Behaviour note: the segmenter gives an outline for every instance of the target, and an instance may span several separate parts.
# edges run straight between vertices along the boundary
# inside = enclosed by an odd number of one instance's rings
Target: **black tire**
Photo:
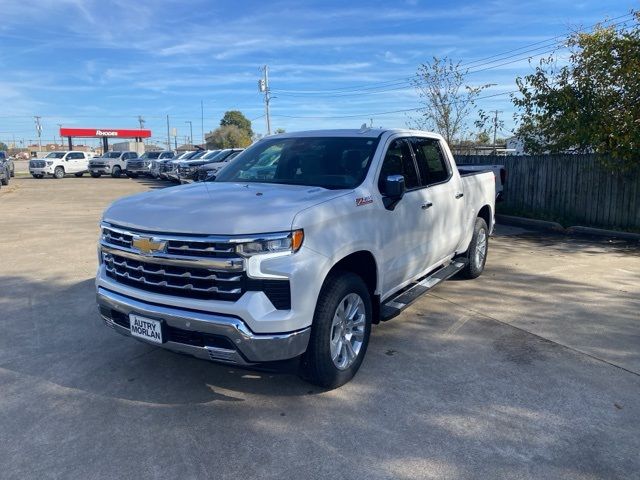
[[[41,174],[32,174],[33,178],[36,179],[42,179],[43,177],[43,175]]]
[[[13,167],[11,171],[11,175],[9,176],[14,177],[15,177],[15,167]]]
[[[3,178],[0,182],[3,185],[8,185],[10,180],[10,174],[9,170],[7,170],[5,171],[5,175]]]
[[[77,172],[79,173],[75,173],[74,176],[77,177],[82,177],[84,174],[84,172]]]
[[[489,237],[489,233],[487,225],[484,219],[478,217],[475,222],[474,227],[474,232],[466,254],[467,265],[459,274],[460,277],[468,279],[473,279],[479,277],[482,273],[484,269],[488,252]],[[484,255],[478,255],[478,246],[484,237]]]
[[[99,172],[90,172],[91,177],[96,178],[100,178],[102,174]]]
[[[64,177],[65,173],[64,168],[60,166],[59,166],[54,169],[53,177],[57,179],[61,179]]]
[[[356,374],[362,363],[368,346],[371,329],[372,309],[370,292],[361,277],[351,272],[334,272],[326,279],[319,295],[313,319],[311,334],[307,350],[302,357],[301,368],[301,376],[309,382],[327,389],[333,389],[345,384]],[[364,329],[360,347],[355,358],[349,366],[343,369],[338,368],[331,356],[331,338],[334,332],[333,319],[340,304],[345,301],[348,295],[353,293],[358,294],[364,305]]]
[[[138,178],[138,174],[136,173],[127,173],[127,175],[131,178],[136,179],[134,178]]]
[[[120,167],[116,165],[116,166],[113,167],[111,175],[114,178],[120,178],[122,171]]]

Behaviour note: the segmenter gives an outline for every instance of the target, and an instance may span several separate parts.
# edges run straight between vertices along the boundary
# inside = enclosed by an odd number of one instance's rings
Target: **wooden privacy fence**
[[[504,211],[518,213],[542,219],[553,219],[578,225],[606,228],[640,229],[640,173],[637,169],[633,174],[621,175],[601,167],[596,155],[564,155],[510,156],[456,155],[456,162],[460,164],[504,164],[507,170],[507,179],[504,191]]]

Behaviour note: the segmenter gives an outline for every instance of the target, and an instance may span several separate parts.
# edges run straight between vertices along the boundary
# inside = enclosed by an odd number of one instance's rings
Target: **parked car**
[[[495,180],[496,200],[497,202],[501,201],[506,180],[506,170],[504,165],[468,164],[458,164],[458,169],[462,172],[466,172],[493,171]]]
[[[15,176],[15,166],[12,158],[8,156],[6,151],[0,151],[0,183],[3,185],[8,185],[10,178]]]
[[[149,176],[153,176],[153,166],[154,162],[174,159],[175,155],[173,151],[149,151],[151,152],[146,152],[136,159],[132,159],[127,162],[127,175],[131,178],[136,178],[140,175]]]
[[[174,163],[182,160],[186,160],[201,151],[197,150],[195,151],[188,151],[183,153],[179,156],[172,159],[157,162],[157,170],[152,171],[152,175],[157,176],[155,178],[168,179],[168,174],[173,168]]]
[[[42,178],[47,175],[50,175],[57,179],[63,178],[67,174],[73,174],[77,177],[81,177],[84,173],[88,172],[89,160],[93,158],[93,154],[89,152],[75,151],[57,151],[47,154],[43,159],[32,159],[29,163],[29,172],[35,178]]]
[[[89,170],[91,177],[98,178],[103,174],[118,178],[126,172],[127,168],[127,162],[138,157],[137,153],[133,151],[111,151],[103,153],[100,157],[95,157],[89,161]]]
[[[193,170],[187,178],[187,181],[182,183],[189,183],[192,181],[203,181],[214,178],[222,168],[228,164],[233,159],[241,153],[245,149],[224,149],[210,161],[199,166]]]
[[[170,162],[171,168],[166,174],[168,179],[175,182],[180,182],[178,170],[180,164],[182,160],[175,160]],[[193,154],[188,157],[184,159],[186,161],[196,160],[202,157],[208,153],[212,152],[212,150],[199,150]]]
[[[356,374],[365,356],[372,324],[393,318],[425,292],[455,274],[468,278],[478,277],[484,269],[494,219],[495,185],[491,172],[459,174],[448,146],[440,135],[420,131],[364,129],[288,133],[260,140],[227,166],[212,183],[196,183],[177,189],[160,189],[117,200],[103,213],[96,288],[100,313],[106,324],[117,332],[152,345],[206,359],[242,366],[300,356],[302,377],[327,389],[343,385]],[[265,156],[276,156],[268,177],[256,172]]]

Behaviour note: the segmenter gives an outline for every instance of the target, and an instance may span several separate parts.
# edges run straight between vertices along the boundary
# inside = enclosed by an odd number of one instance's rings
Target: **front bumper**
[[[111,174],[111,167],[109,166],[89,166],[89,170],[91,173],[110,174]]]
[[[236,317],[225,315],[163,306],[140,301],[98,286],[97,299],[101,315],[107,326],[126,336],[131,336],[128,326],[129,314],[133,313],[161,321],[168,326],[172,334],[160,345],[149,343],[172,351],[189,354],[199,358],[242,365],[289,359],[301,355],[306,350],[310,335],[310,327],[295,331],[279,334],[257,334],[251,331],[243,321]]]
[[[49,175],[53,174],[53,171],[51,167],[45,167],[39,168],[31,167],[30,166],[29,171],[31,175]]]

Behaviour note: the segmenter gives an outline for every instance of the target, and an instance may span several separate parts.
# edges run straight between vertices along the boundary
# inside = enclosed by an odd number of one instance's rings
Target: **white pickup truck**
[[[489,235],[494,225],[495,182],[493,172],[460,173],[442,136],[421,131],[364,129],[316,131],[283,134],[263,138],[230,163],[213,182],[203,182],[139,194],[116,201],[105,212],[102,220],[96,288],[100,313],[105,323],[120,333],[163,348],[219,362],[247,365],[299,357],[302,378],[326,388],[334,388],[348,382],[360,367],[367,349],[372,324],[393,318],[426,291],[455,274],[472,279],[482,274],[487,256]]]
[[[29,172],[35,178],[42,178],[47,175],[50,175],[57,179],[63,178],[67,174],[73,174],[78,178],[88,171],[89,160],[93,158],[93,154],[87,152],[77,151],[56,151],[48,154],[43,159],[32,159],[29,163]]]

